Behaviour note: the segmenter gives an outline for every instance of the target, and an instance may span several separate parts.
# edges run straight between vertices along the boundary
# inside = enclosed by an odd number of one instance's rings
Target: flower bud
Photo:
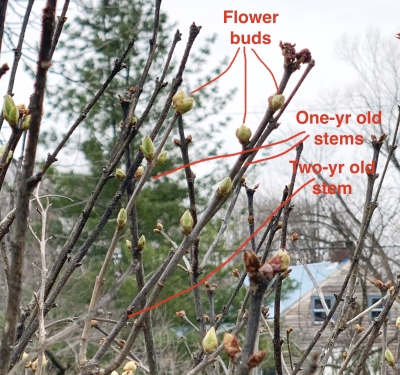
[[[400,317],[399,316],[396,320],[396,324],[395,322],[396,326],[396,327],[399,331],[400,327]]]
[[[250,357],[248,361],[248,366],[250,369],[256,367],[261,364],[261,363],[264,359],[266,355],[266,351],[265,350],[262,350],[258,351],[252,355]]]
[[[144,235],[142,235],[139,239],[137,245],[138,249],[141,250],[143,249],[146,243],[146,240]]]
[[[244,251],[243,256],[243,258],[247,274],[257,273],[260,267],[260,263],[258,259],[256,254],[252,251]]]
[[[225,177],[221,182],[217,190],[217,194],[222,197],[227,196],[231,193],[232,189],[232,181],[230,177]]]
[[[232,360],[234,360],[237,354],[241,352],[242,349],[240,348],[237,337],[235,335],[226,333],[224,335],[223,342],[224,348],[228,355]]]
[[[385,359],[387,362],[389,366],[393,367],[395,363],[395,361],[394,357],[392,353],[389,349],[386,349],[385,354]]]
[[[187,97],[189,98],[186,98],[182,101],[178,103],[174,109],[179,114],[184,114],[190,111],[193,107],[194,101],[192,97]]]
[[[168,157],[168,152],[166,151],[162,151],[164,152],[161,152],[157,158],[156,162],[156,166],[157,165],[163,164],[166,161]]]
[[[144,168],[143,166],[139,166],[135,172],[134,174],[134,178],[137,180],[139,180],[142,176],[144,172]]]
[[[205,336],[202,341],[202,345],[203,349],[206,354],[210,354],[213,353],[218,346],[218,342],[216,334],[214,327],[211,327]]]
[[[241,144],[244,146],[245,146],[248,144],[252,134],[251,129],[247,127],[243,124],[241,127],[236,130],[236,136]]]
[[[115,371],[112,371],[110,375],[119,375],[117,371],[113,370]]]
[[[275,94],[277,95],[273,95],[268,98],[268,101],[270,109],[274,112],[282,108],[284,104],[285,100],[285,99],[284,95],[283,95]]]
[[[122,228],[126,225],[127,221],[127,213],[125,208],[121,208],[118,214],[117,219],[117,226],[121,228]]]
[[[259,271],[267,277],[268,281],[271,281],[274,277],[274,272],[272,268],[268,263],[264,263],[259,269]]]
[[[29,112],[30,111],[26,108],[25,104],[21,104],[17,105],[17,106],[19,113],[20,117],[27,115]]]
[[[126,176],[125,172],[121,169],[116,169],[115,174],[115,176],[118,180],[123,181]]]
[[[279,249],[271,259],[269,259],[267,263],[271,266],[274,272],[282,272],[287,270],[290,264],[290,257],[288,253],[285,249]]]
[[[160,223],[158,221],[156,226],[158,230],[163,230],[163,225]]]
[[[133,361],[128,361],[123,368],[123,372],[122,375],[131,375],[136,371],[137,367],[135,362]]]
[[[185,310],[181,310],[177,312],[176,311],[176,316],[182,318],[186,315]]]
[[[363,332],[365,328],[361,326],[359,325],[361,324],[356,324],[355,327],[356,332],[359,333]]]
[[[27,115],[25,115],[24,119],[21,125],[21,129],[24,131],[25,131],[29,130],[31,118],[31,115],[29,114]]]
[[[2,158],[5,151],[6,147],[7,144],[4,144],[0,146],[0,159]],[[13,152],[11,151],[10,150],[6,158],[6,163],[8,163],[13,156]]]
[[[132,242],[129,240],[125,240],[125,243],[129,250],[133,249],[132,248]]]
[[[146,136],[143,141],[139,148],[142,152],[147,161],[151,161],[152,158],[154,154],[154,144],[150,137],[148,136]]]
[[[189,210],[186,210],[184,214],[182,216],[180,220],[180,225],[182,232],[184,235],[188,235],[190,234],[192,230],[194,225],[194,221],[191,214]]]
[[[240,272],[238,268],[234,268],[231,273],[232,275],[233,276],[237,278],[240,278]]]

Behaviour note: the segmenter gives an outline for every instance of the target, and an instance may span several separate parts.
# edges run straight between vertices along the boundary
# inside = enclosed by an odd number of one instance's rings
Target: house
[[[315,336],[326,316],[325,312],[313,283],[302,265],[291,266],[292,271],[289,277],[298,283],[298,288],[291,293],[289,297],[281,303],[281,322],[282,335],[286,338],[286,331],[290,326],[293,330],[290,335],[294,356],[299,357]],[[335,299],[335,294],[339,293],[344,279],[350,267],[351,262],[347,258],[337,262],[322,262],[307,265],[323,293],[328,309],[333,306]],[[355,293],[356,301],[350,306],[351,312],[349,316],[353,317],[357,315],[367,307],[371,306],[381,299],[382,295],[376,284],[376,280],[369,275],[361,275],[361,284],[365,285],[364,294],[360,284],[357,288]],[[381,311],[383,305],[378,305],[362,317],[362,321],[357,321],[339,335],[336,346],[336,358],[341,358],[342,352],[347,350],[355,331],[354,327],[357,322],[366,328]],[[389,313],[388,330],[388,336],[389,348],[395,353],[397,342],[397,330],[395,324],[397,318],[400,314],[400,302],[397,298]],[[325,344],[332,330],[329,325],[322,335],[315,349],[320,351]],[[340,304],[332,318],[336,320],[341,309]],[[273,318],[273,306],[270,306],[270,318]],[[375,342],[380,346],[381,335]],[[286,352],[286,345],[282,350]]]

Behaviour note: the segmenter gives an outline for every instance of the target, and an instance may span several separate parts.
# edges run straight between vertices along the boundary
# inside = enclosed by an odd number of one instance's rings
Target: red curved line
[[[261,63],[265,66],[270,73],[274,81],[277,91],[278,95],[279,93],[279,87],[276,80],[274,75],[270,68],[266,65],[258,55],[254,49],[252,47],[252,50]]]
[[[272,143],[267,145],[261,146],[247,150],[242,151],[230,154],[220,155],[206,158],[189,163],[170,170],[162,173],[151,178],[154,180],[164,176],[183,169],[187,167],[207,161],[235,156],[242,154],[249,153],[265,148],[266,148],[286,142],[306,132],[302,131],[286,139]]]
[[[231,67],[237,56],[240,49],[240,47],[238,47],[238,48],[235,55],[233,59],[225,71],[220,74],[216,77],[205,84],[194,90],[189,93],[192,94],[193,94],[198,91],[210,84],[218,79],[228,71]]]
[[[250,162],[245,163],[246,166],[262,162],[276,158],[281,156],[287,153],[292,150],[305,140],[311,136],[309,135],[307,135],[307,136],[298,142],[287,150],[279,154],[273,156],[258,160]]]
[[[244,113],[243,122],[241,123],[245,124],[247,111],[247,61],[245,47],[243,47],[244,61]]]
[[[143,309],[139,311],[128,315],[128,319],[129,318],[133,317],[156,308],[175,298],[187,293],[200,286],[207,280],[231,261],[235,258],[244,247],[250,242],[252,238],[258,234],[261,230],[273,217],[279,210],[282,207],[289,201],[298,193],[310,183],[316,180],[316,178],[312,178],[312,179],[305,183],[301,186],[294,192],[283,202],[279,205],[276,209],[259,227],[253,234],[246,239],[243,243],[230,257],[208,274],[204,278],[194,285],[188,288],[176,293],[157,303],[153,305]]]

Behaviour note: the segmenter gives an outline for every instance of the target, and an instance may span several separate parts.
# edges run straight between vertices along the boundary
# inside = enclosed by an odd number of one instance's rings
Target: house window
[[[374,309],[370,311],[369,315],[369,319],[371,323],[375,318],[377,318],[378,317],[382,310],[384,305],[380,304],[379,305],[374,308]],[[381,295],[368,295],[368,307],[369,307],[373,305],[379,301],[382,297]],[[390,318],[390,313],[389,311],[388,317]]]
[[[326,318],[326,314],[322,304],[321,299],[317,296],[312,296],[311,302],[312,316],[314,325],[315,324],[322,324],[322,323]],[[334,302],[334,297],[332,296],[324,296],[325,301],[328,308],[329,309],[331,309]]]

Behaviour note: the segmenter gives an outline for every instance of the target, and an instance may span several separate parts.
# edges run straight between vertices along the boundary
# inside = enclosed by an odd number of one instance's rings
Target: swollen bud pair
[[[183,114],[190,111],[193,107],[194,102],[192,97],[186,97],[184,91],[180,91],[174,95],[172,99],[173,107],[175,111],[179,114]]]

